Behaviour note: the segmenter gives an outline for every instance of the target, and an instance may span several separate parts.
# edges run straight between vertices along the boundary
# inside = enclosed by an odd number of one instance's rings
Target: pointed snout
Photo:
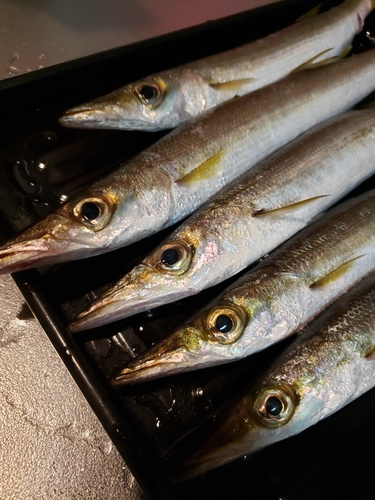
[[[91,305],[89,309],[80,313],[70,326],[71,332],[76,332],[97,327],[146,311],[150,309],[164,304],[168,301],[178,300],[187,295],[187,292],[177,287],[173,287],[173,281],[163,275],[158,273],[153,267],[146,264],[140,264],[124,277],[111,287]]]
[[[56,214],[52,214],[42,221],[36,224],[9,241],[0,248],[0,274],[5,274],[43,265],[50,263],[51,261],[55,262],[59,255],[63,256],[67,243],[58,237],[60,233],[67,229],[67,221],[62,217]]]
[[[201,340],[199,332],[192,327],[188,327],[176,332],[155,346],[147,350],[128,363],[126,367],[113,376],[111,381],[113,385],[122,385],[128,383],[133,384],[141,382],[148,381],[164,376],[168,376],[185,371],[187,366],[191,366],[199,362],[199,355]]]

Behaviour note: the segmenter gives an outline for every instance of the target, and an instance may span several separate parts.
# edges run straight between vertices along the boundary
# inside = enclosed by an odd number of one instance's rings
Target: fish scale
[[[311,67],[336,60],[350,47],[353,37],[361,31],[365,18],[375,5],[374,0],[348,0],[324,13],[300,21],[278,32],[249,44],[151,76],[126,86],[106,96],[67,111],[60,120],[61,124],[69,127],[114,128],[153,130],[174,127],[236,96],[255,91],[284,77],[302,66]],[[152,92],[150,97],[142,97],[142,87]],[[151,97],[153,92],[157,94],[156,98]]]
[[[309,128],[332,116],[348,110],[375,88],[375,49],[328,66],[294,74],[284,80],[253,93],[233,100],[186,124],[120,167],[113,173],[95,183],[77,198],[70,200],[56,212],[9,242],[0,248],[0,273],[11,272],[19,269],[88,257],[109,251],[135,242],[185,218],[222,189],[271,153]],[[100,214],[95,220],[85,215],[92,204]],[[193,132],[199,130],[203,140],[198,142]],[[184,182],[188,173],[189,181]]]
[[[304,325],[358,281],[375,269],[375,191],[371,191],[338,206],[292,239],[229,287],[173,334],[133,360],[113,378],[115,384],[136,383],[164,376],[233,361],[262,350],[302,329]],[[221,342],[223,336],[212,319],[214,314],[240,322],[238,331],[233,327],[225,332],[228,342]]]
[[[333,119],[310,131],[255,168],[224,193],[217,197],[173,231],[164,242],[93,304],[87,311],[83,312],[72,327],[81,329],[92,327],[140,312],[173,300],[179,300],[227,279],[268,253],[305,226],[320,212],[328,208],[375,171],[375,109],[355,111]],[[177,272],[162,266],[159,257],[159,249],[168,248],[180,249],[181,245],[188,249],[191,261],[187,269]]]
[[[180,472],[180,479],[185,479],[195,476],[296,434],[330,415],[375,386],[375,361],[373,355],[375,348],[375,275],[371,274],[334,304],[315,322],[308,326],[290,347],[275,360],[271,367],[242,398],[240,402],[232,408],[226,420],[212,435],[184,464]]]

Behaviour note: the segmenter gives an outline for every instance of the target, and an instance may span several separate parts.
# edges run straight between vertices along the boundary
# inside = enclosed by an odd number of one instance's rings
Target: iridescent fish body
[[[358,285],[347,293],[316,321],[306,328],[288,350],[275,361],[271,368],[231,411],[229,417],[196,454],[187,461],[187,470],[181,474],[187,477],[199,474],[298,433],[335,412],[375,386],[375,277],[373,273]]]
[[[298,72],[283,80],[265,88],[231,101],[178,128],[98,182],[77,198],[70,200],[56,212],[9,242],[0,248],[0,273],[13,272],[24,268],[89,257],[130,244],[156,232],[186,217],[219,191],[274,151],[309,128],[330,117],[349,109],[375,88],[375,49],[321,68]]]
[[[193,294],[227,279],[268,253],[308,224],[315,215],[329,207],[375,171],[375,108],[362,111],[354,111],[329,121],[309,132],[248,173],[240,182],[205,206],[180,226],[140,264],[113,286],[73,323],[72,328],[78,330],[98,326]]]
[[[137,129],[150,131],[174,127],[234,97],[246,94],[279,80],[298,68],[312,67],[335,61],[346,53],[350,47],[353,37],[362,30],[364,20],[375,4],[374,0],[347,0],[338,6],[324,13],[309,17],[267,37],[226,52],[193,62],[177,68],[152,75],[115,91],[108,95],[68,110],[60,120],[61,124],[70,127]]]
[[[113,384],[136,383],[160,377],[234,361],[259,351],[283,339],[301,329],[315,316],[363,277],[375,270],[375,190],[341,204],[300,233],[227,289],[192,319],[170,336],[135,358],[113,378]]]

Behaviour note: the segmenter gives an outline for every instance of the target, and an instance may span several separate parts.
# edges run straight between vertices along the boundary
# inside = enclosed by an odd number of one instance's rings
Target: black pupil
[[[274,396],[272,396],[267,399],[266,406],[266,410],[268,414],[272,416],[276,416],[280,415],[281,411],[282,411],[283,405],[281,401],[278,397]]]
[[[170,248],[163,251],[161,261],[165,264],[169,266],[172,266],[178,262],[180,258],[180,254],[178,250],[174,248]]]
[[[216,329],[222,333],[228,333],[232,330],[233,326],[233,322],[231,318],[227,315],[223,314],[217,317],[215,325]]]
[[[157,92],[155,88],[149,85],[143,85],[140,92],[141,92],[141,94],[145,100],[149,100],[153,99],[157,96]]]
[[[86,219],[91,221],[96,220],[100,213],[100,207],[95,203],[91,202],[87,202],[82,205],[81,212],[82,216]]]

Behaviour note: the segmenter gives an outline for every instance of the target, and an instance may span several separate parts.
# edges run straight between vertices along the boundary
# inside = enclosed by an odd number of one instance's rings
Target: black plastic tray
[[[283,347],[285,343],[240,362],[132,387],[112,388],[107,381],[108,377],[134,355],[172,330],[222,286],[185,300],[94,330],[72,336],[67,329],[68,322],[105,288],[128,270],[165,236],[165,232],[131,246],[100,257],[17,273],[14,277],[28,303],[147,496],[152,499],[236,499],[255,498],[260,500],[293,499],[375,498],[372,479],[375,438],[372,428],[372,417],[375,411],[375,390],[371,391],[338,413],[297,436],[189,481],[176,484],[171,477],[175,466],[188,451],[199,444],[218,409],[226,406],[238,389],[252,380]],[[163,69],[236,46],[284,27],[313,7],[318,1],[292,0],[282,2],[206,24],[0,82],[0,105],[3,128],[0,138],[0,229],[4,239],[41,218],[106,169],[113,167],[161,137],[162,133],[69,131],[57,126],[57,119],[65,109],[110,91],[126,83]],[[354,44],[356,51],[371,45],[371,36],[361,36]],[[375,187],[374,179],[370,179],[355,192]],[[370,18],[367,30],[373,33]],[[327,7],[340,2],[327,2]]]

